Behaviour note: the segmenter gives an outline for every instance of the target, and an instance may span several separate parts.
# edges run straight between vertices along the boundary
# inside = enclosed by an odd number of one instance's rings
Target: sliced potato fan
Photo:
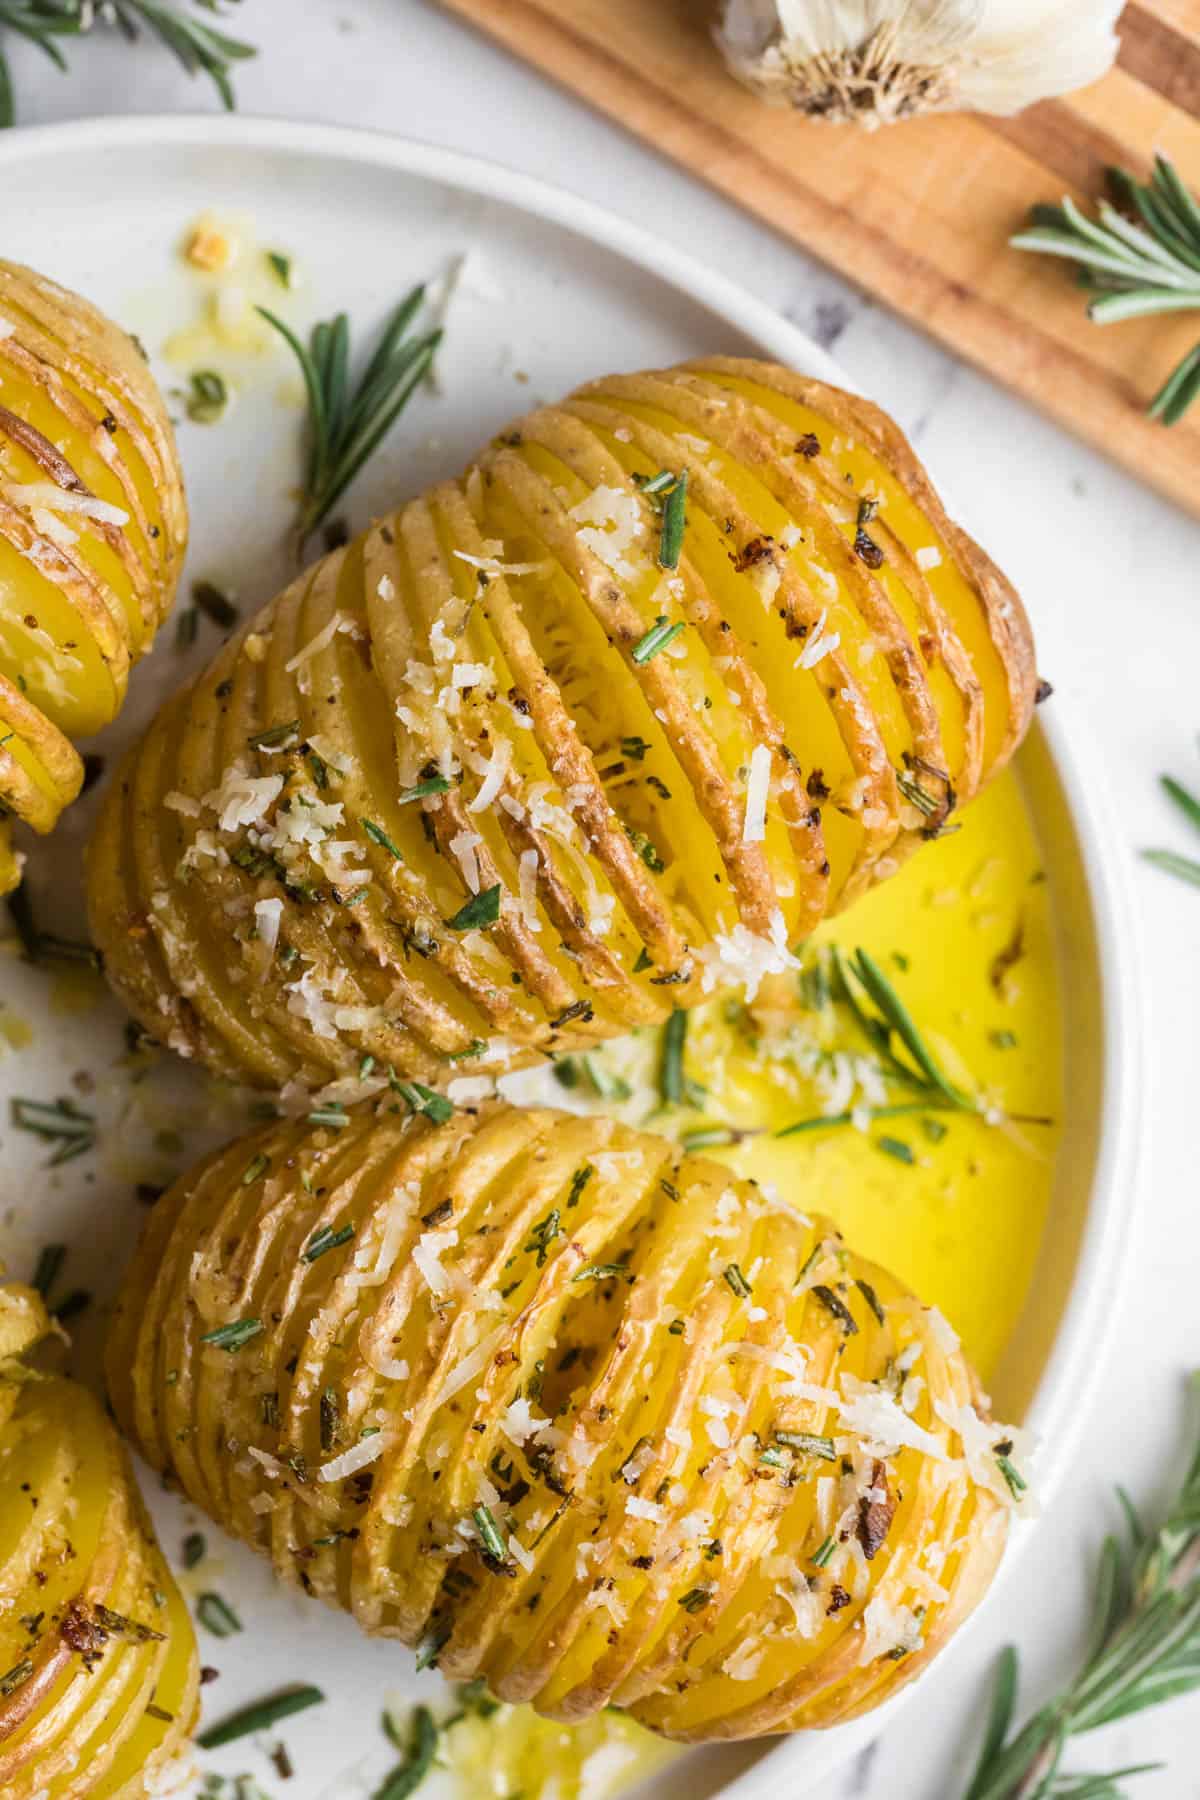
[[[182,484],[169,422],[151,375],[134,343],[86,301],[22,266],[0,261],[0,810],[46,833],[79,790],[83,770],[72,741],[109,724],[122,704],[130,667],[145,652],[171,603],[185,547],[187,524]],[[17,885],[19,869],[7,816],[0,818],[0,893]]]
[[[117,1419],[151,1462],[224,1527],[270,1556],[279,1577],[351,1612],[368,1631],[399,1637],[453,1679],[483,1677],[496,1695],[570,1722],[613,1703],[662,1733],[683,1739],[731,1738],[835,1723],[875,1706],[926,1665],[985,1590],[1003,1546],[1012,1494],[1022,1486],[1009,1433],[994,1425],[952,1329],[893,1279],[846,1248],[831,1226],[665,1141],[607,1121],[497,1106],[435,1126],[383,1109],[351,1111],[342,1130],[277,1122],[212,1157],[156,1205],[120,1299],[107,1359]]]
[[[501,435],[460,480],[431,490],[306,572],[159,717],[115,784],[91,853],[92,926],[118,990],[151,1032],[222,1069],[272,1084],[352,1074],[364,1056],[431,1080],[478,1054],[504,1062],[613,1035],[731,982],[754,988],[823,917],[889,873],[1008,757],[1029,721],[1035,687],[1032,647],[1020,601],[980,550],[948,521],[902,436],[874,407],[770,364],[720,360],[595,383]]]
[[[31,1369],[19,1357],[50,1329],[44,1306],[31,1290],[0,1287],[0,1790],[7,1800],[143,1800],[184,1748],[198,1711],[198,1663],[190,1619],[158,1549],[122,1445],[93,1397],[72,1381]]]

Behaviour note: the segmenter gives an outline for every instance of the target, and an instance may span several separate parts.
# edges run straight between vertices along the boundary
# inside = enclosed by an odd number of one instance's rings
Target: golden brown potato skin
[[[72,741],[109,724],[122,704],[131,665],[146,651],[171,605],[186,546],[187,518],[181,474],[168,416],[143,357],[130,338],[83,298],[18,264],[0,261],[0,809],[47,833],[79,790],[84,769]],[[6,818],[0,821],[0,894],[16,885],[21,872]]]
[[[351,1612],[366,1630],[400,1638],[454,1679],[484,1677],[496,1695],[571,1721],[614,1703],[662,1733],[683,1739],[734,1738],[835,1723],[872,1707],[918,1673],[985,1591],[1005,1541],[1009,1497],[991,1443],[1006,1447],[950,1328],[886,1274],[845,1249],[833,1228],[668,1142],[605,1120],[494,1105],[435,1126],[393,1108],[388,1097],[333,1129],[279,1121],[213,1155],[157,1203],[120,1297],[107,1355],[115,1416],[146,1457],[224,1527],[271,1557],[279,1577]],[[984,1437],[967,1455],[959,1428]]]
[[[93,1397],[71,1380],[30,1370],[17,1359],[51,1329],[42,1302],[31,1290],[5,1286],[0,1293],[0,1789],[6,1800],[139,1800],[158,1789],[151,1781],[184,1750],[198,1713],[198,1659],[190,1620],[154,1538],[123,1447]]]
[[[434,1083],[472,1054],[510,1065],[614,1035],[729,984],[754,989],[823,918],[890,873],[1008,758],[1029,722],[1037,683],[1027,620],[1012,587],[944,513],[907,443],[877,408],[776,366],[722,359],[596,382],[501,434],[460,480],[432,489],[305,573],[163,711],[114,784],[90,852],[91,923],[116,989],[150,1032],[222,1071],[271,1085],[351,1074],[364,1056]],[[688,477],[679,568],[662,568],[669,506],[659,474]]]

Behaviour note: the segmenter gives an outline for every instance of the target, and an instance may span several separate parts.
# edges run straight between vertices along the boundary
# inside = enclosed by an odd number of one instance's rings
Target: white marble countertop
[[[476,152],[543,176],[646,223],[729,273],[828,345],[865,390],[899,416],[934,469],[951,481],[972,526],[1023,589],[1038,627],[1042,668],[1091,735],[1119,820],[1117,856],[1157,842],[1196,852],[1155,786],[1163,769],[1200,784],[1200,527],[716,196],[422,0],[244,0],[228,28],[265,46],[263,56],[237,70],[243,111],[369,125]],[[1011,1637],[1019,1643],[1028,1698],[1044,1697],[1080,1646],[1097,1544],[1116,1518],[1111,1485],[1119,1480],[1151,1513],[1178,1472],[1186,1432],[1183,1373],[1200,1362],[1199,1249],[1194,1112],[1200,1057],[1200,895],[1142,865],[1133,874],[1148,1020],[1148,1131],[1140,1183],[1142,1230],[1075,1475],[1055,1500],[1002,1597],[940,1680],[851,1770],[820,1788],[818,1800],[955,1800],[995,1653]],[[136,56],[97,41],[67,46],[75,71],[65,79],[25,46],[14,51],[22,122],[32,124],[98,113],[199,110],[210,92],[149,46]],[[1100,1769],[1159,1759],[1171,1766],[1134,1783],[1137,1800],[1183,1800],[1200,1795],[1196,1755],[1200,1699],[1185,1700],[1101,1733],[1072,1751],[1072,1766]]]

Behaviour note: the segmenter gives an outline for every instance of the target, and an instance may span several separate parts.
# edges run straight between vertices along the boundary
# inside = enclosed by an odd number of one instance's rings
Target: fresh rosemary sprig
[[[212,81],[225,107],[231,111],[236,103],[231,80],[231,64],[256,56],[256,47],[233,38],[159,0],[68,0],[0,0],[0,39],[6,29],[37,45],[63,73],[69,68],[58,39],[88,35],[97,25],[115,27],[129,43],[135,43],[146,28],[174,55],[188,74],[204,74]],[[15,123],[15,101],[10,69],[0,41],[0,129]],[[216,0],[196,0],[210,12],[216,12]]]
[[[874,958],[860,946],[848,958],[835,946],[831,947],[829,997],[847,1006],[875,1054],[881,1075],[910,1094],[913,1098],[854,1108],[830,1115],[814,1115],[793,1122],[775,1133],[780,1138],[853,1124],[860,1119],[878,1120],[941,1111],[958,1111],[990,1120],[994,1112],[977,1092],[968,1092],[949,1080],[899,995]],[[1006,1118],[1025,1124],[1049,1124],[1053,1121],[1041,1115],[1005,1114]],[[888,1153],[903,1158],[900,1140],[890,1139]],[[803,985],[810,991],[814,985],[811,981]]]
[[[1092,1632],[1078,1676],[1010,1738],[1017,1688],[1017,1655],[1011,1647],[1003,1652],[981,1755],[963,1800],[1032,1800],[1044,1796],[1071,1796],[1075,1800],[1120,1800],[1119,1780],[1155,1766],[1143,1765],[1097,1776],[1057,1773],[1068,1740],[1200,1687],[1200,1448],[1198,1444],[1178,1495],[1157,1531],[1147,1534],[1123,1490],[1117,1490],[1128,1522],[1129,1543],[1108,1536],[1101,1552]]]
[[[1200,862],[1173,851],[1162,849],[1148,849],[1141,852],[1145,861],[1193,885],[1200,886]],[[1200,830],[1200,799],[1170,775],[1160,776],[1162,789],[1193,827]]]
[[[1187,189],[1168,158],[1158,154],[1150,182],[1140,184],[1124,168],[1107,169],[1111,200],[1098,201],[1098,221],[1090,220],[1068,196],[1057,206],[1039,205],[1032,210],[1032,225],[1009,240],[1015,248],[1066,258],[1078,265],[1080,284],[1097,296],[1088,305],[1088,316],[1101,325],[1143,315],[1200,309],[1200,205]],[[1200,342],[1181,361],[1149,404],[1148,413],[1168,426],[1180,421],[1200,392]]]
[[[390,317],[377,346],[355,388],[349,384],[350,326],[345,312],[314,326],[307,348],[285,322],[263,306],[256,310],[286,341],[300,364],[307,394],[310,446],[297,529],[299,547],[328,515],[395,422],[427,373],[443,334],[440,328],[409,336],[409,329],[425,300],[425,285],[415,286]]]

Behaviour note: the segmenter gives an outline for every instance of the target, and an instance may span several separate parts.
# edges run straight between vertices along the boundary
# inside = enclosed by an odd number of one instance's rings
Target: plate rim
[[[1127,1253],[1136,1227],[1144,1078],[1144,988],[1137,978],[1130,852],[1117,833],[1110,800],[1089,770],[1101,767],[1082,722],[1059,697],[1051,714],[1038,716],[1032,729],[1042,738],[1074,830],[1093,921],[1104,1041],[1100,1061],[1101,1108],[1088,1203],[1073,1277],[1059,1327],[1030,1406],[1027,1422],[1043,1443],[1037,1464],[1037,1495],[1043,1509],[1053,1500],[1090,1418],[1131,1259]],[[775,355],[843,388],[862,392],[851,376],[805,332],[735,281],[638,224],[566,188],[496,160],[381,130],[261,115],[190,113],[91,118],[16,128],[0,137],[0,171],[70,153],[147,149],[273,151],[319,160],[357,162],[442,184],[519,210],[609,252],[655,277]],[[835,1770],[875,1737],[916,1692],[927,1694],[946,1658],[940,1656],[923,1677],[867,1716],[827,1734],[803,1733],[764,1749],[752,1767],[721,1788],[726,1800],[769,1800],[786,1780],[791,1796]],[[958,1645],[992,1605],[1036,1526],[1025,1520],[1011,1534],[1002,1566],[984,1602],[955,1638]],[[803,1767],[789,1767],[803,1745]]]

